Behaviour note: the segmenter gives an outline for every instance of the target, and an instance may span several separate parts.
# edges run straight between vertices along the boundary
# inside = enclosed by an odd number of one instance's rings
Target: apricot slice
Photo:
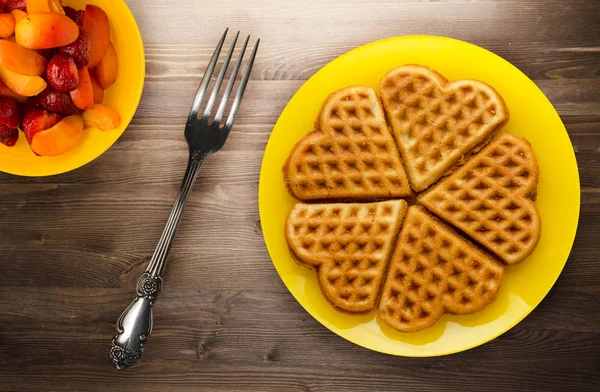
[[[32,50],[24,48],[12,42],[5,40],[0,40],[0,66],[14,72],[30,76],[40,76],[44,74],[47,66],[47,61],[44,57]]]
[[[38,132],[32,137],[30,144],[32,150],[37,154],[43,156],[54,156],[62,154],[78,144],[80,138],[83,130],[83,121],[81,116],[77,115],[74,115],[64,118],[51,128]]]
[[[48,0],[26,0],[26,5],[27,13],[30,14],[39,13],[50,12],[50,9]]]
[[[104,57],[101,61],[96,68],[96,72],[100,86],[104,89],[108,88],[115,82],[117,75],[118,71],[118,67],[117,54],[111,41]]]
[[[111,130],[116,128],[120,125],[121,121],[119,114],[113,109],[108,106],[101,104],[97,104],[91,109],[87,110],[82,114],[85,128],[97,128],[103,131]]]
[[[0,79],[6,86],[19,95],[29,97],[37,95],[43,91],[48,86],[45,80],[39,76],[29,76],[16,73],[5,68],[0,67]]]
[[[17,23],[21,20],[27,16],[27,13],[18,9],[15,9],[10,12],[10,14],[15,18],[15,22]]]
[[[94,68],[101,62],[109,46],[110,40],[110,27],[109,20],[105,12],[98,7],[91,5],[87,5],[84,13],[83,28],[89,35],[91,40],[89,68]]]
[[[93,88],[88,69],[86,66],[78,71],[79,79],[79,83],[76,88],[76,89],[70,92],[71,97],[75,105],[82,110],[86,110],[92,108],[94,105],[94,95]]]
[[[58,13],[51,12],[47,13],[32,14],[23,19],[17,24],[15,29],[16,43],[26,48],[33,49],[46,49],[64,46],[73,42],[79,37],[79,28],[76,23],[66,16]]]
[[[104,91],[102,87],[100,85],[96,76],[94,72],[90,72],[90,77],[92,84],[94,95],[94,102],[97,104],[102,103],[104,98]]]
[[[27,102],[27,97],[22,96],[16,93],[10,89],[0,80],[0,96],[7,96],[15,98],[19,103],[23,103]]]
[[[0,14],[0,38],[9,38],[14,34],[16,23],[15,19],[13,15],[9,13]]]
[[[65,15],[65,12],[60,0],[48,0],[49,7],[51,12],[59,13]]]
[[[32,108],[31,110],[27,111],[22,121],[22,128],[27,140],[30,145],[33,138],[38,132],[51,128],[64,118],[56,113],[52,113],[40,108]]]

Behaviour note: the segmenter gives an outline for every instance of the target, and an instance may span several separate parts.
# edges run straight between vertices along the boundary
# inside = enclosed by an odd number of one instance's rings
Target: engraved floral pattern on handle
[[[110,356],[116,366],[119,370],[129,367],[133,365],[138,361],[141,356],[141,352],[135,350],[128,346],[123,347],[116,342],[116,339],[113,339],[112,346],[110,352]]]
[[[151,301],[155,301],[162,287],[162,279],[158,276],[153,276],[146,272],[141,277],[138,282],[137,293],[141,296]]]

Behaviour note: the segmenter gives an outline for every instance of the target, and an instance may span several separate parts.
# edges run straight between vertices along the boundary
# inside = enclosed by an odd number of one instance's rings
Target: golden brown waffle
[[[442,176],[474,148],[491,137],[493,133],[502,127],[509,120],[509,112],[501,96],[491,87],[484,83],[473,80],[460,80],[449,82],[440,74],[426,67],[415,65],[406,65],[392,70],[381,80],[380,87],[383,103],[401,152],[412,187],[416,191],[422,191]]]
[[[408,209],[399,238],[382,291],[379,307],[379,314],[383,321],[399,331],[406,332],[417,331],[436,324],[445,312],[453,314],[469,314],[482,309],[496,298],[505,271],[501,264],[447,227],[420,206],[413,206]]]
[[[369,87],[357,86],[343,89],[330,95],[323,105],[316,124],[316,130],[304,137],[294,148],[283,169],[285,182],[293,196],[302,201],[326,200],[369,201],[410,196],[411,190],[394,141],[386,122],[382,107],[374,90]]]
[[[420,197],[419,201],[431,211],[463,231],[472,238],[496,254],[508,264],[515,264],[525,259],[533,250],[539,241],[541,228],[540,216],[534,203],[531,199],[535,196],[538,179],[538,164],[529,142],[523,138],[507,133],[500,135],[458,170]]]
[[[363,313],[373,310],[376,306],[382,281],[407,205],[405,200],[397,200],[376,203],[362,204],[296,204],[287,217],[286,226],[286,237],[290,250],[298,262],[318,271],[320,285],[324,294],[335,307],[351,313]]]

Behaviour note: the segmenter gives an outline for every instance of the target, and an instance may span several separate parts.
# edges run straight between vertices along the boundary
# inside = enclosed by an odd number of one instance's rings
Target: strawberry
[[[17,128],[20,124],[21,120],[20,116],[20,112],[18,102],[12,97],[4,96],[0,96],[0,125],[4,125],[9,128]]]
[[[27,12],[25,0],[7,0],[4,5],[4,12],[6,13],[10,13],[13,9],[18,9],[24,12]]]
[[[90,59],[90,51],[91,43],[89,35],[82,29],[80,27],[80,34],[77,40],[70,44],[60,48],[59,53],[69,54],[69,55],[73,56],[76,65],[78,69],[85,67],[89,63]]]
[[[26,137],[30,144],[34,135],[39,132],[48,129],[52,127],[62,120],[62,116],[57,114],[48,112],[42,109],[36,109],[26,114],[23,120],[23,130]]]
[[[17,128],[10,128],[5,125],[0,125],[0,143],[10,147],[14,146],[18,140],[19,136],[19,133]]]
[[[68,17],[72,20],[81,28],[83,27],[83,21],[84,11],[82,10],[77,10],[71,7],[67,6],[63,6],[63,8],[67,17]]]
[[[56,91],[51,88],[46,88],[38,97],[38,105],[49,111],[66,115],[80,114],[84,111],[75,106],[69,93]]]
[[[49,83],[54,89],[60,92],[68,92],[73,90],[77,87],[79,80],[77,68],[74,60],[72,56],[67,54],[57,54],[48,62],[46,76]]]

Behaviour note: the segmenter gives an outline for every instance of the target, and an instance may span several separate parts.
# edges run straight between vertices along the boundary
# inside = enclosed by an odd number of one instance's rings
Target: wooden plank
[[[486,390],[595,390],[600,382],[600,262],[600,2],[584,0],[380,1],[264,0],[191,2],[127,0],[143,33],[147,57],[147,79],[141,105],[129,129],[107,153],[74,172],[48,178],[23,178],[0,173],[0,260],[3,266],[0,290],[0,391],[129,390],[168,391],[259,391]],[[515,64],[538,85],[557,109],[570,135],[578,160],[582,190],[581,218],[577,237],[569,261],[552,291],[523,322],[495,340],[466,352],[441,358],[399,358],[368,351],[339,338],[315,321],[289,294],[272,265],[262,239],[257,202],[257,188],[263,152],[276,119],[298,88],[324,64],[353,48],[378,39],[407,34],[444,35],[466,40],[491,50]],[[215,44],[226,25],[262,39],[258,60],[236,125],[225,148],[206,162],[174,245],[166,285],[156,307],[154,331],[140,366],[118,374],[107,357],[116,318],[133,296],[134,284],[147,263],[165,222],[188,157],[182,132],[193,96]]]

